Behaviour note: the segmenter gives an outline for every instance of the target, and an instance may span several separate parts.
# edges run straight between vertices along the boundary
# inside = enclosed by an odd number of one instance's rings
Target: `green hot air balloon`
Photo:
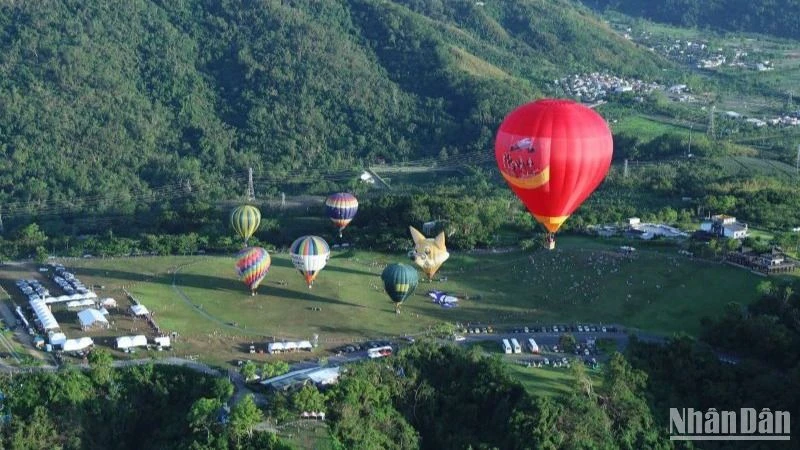
[[[419,281],[419,276],[417,270],[410,266],[400,263],[395,263],[387,266],[382,273],[381,277],[386,292],[395,304],[396,313],[400,315],[400,308],[402,303],[410,296],[414,293]]]
[[[245,246],[247,246],[247,240],[259,229],[261,218],[261,213],[256,207],[249,205],[243,205],[234,209],[230,216],[230,222],[233,229],[244,241]]]

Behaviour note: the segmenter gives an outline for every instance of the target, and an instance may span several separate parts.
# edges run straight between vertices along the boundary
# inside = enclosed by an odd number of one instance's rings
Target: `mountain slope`
[[[98,0],[51,0],[7,3],[0,6],[0,182],[0,197],[6,218],[12,219],[44,205],[56,211],[64,207],[131,214],[169,189],[201,190],[208,198],[228,197],[241,190],[239,174],[253,166],[258,176],[286,180],[342,168],[352,168],[377,157],[395,161],[486,150],[503,115],[522,102],[547,93],[553,78],[578,70],[606,70],[654,77],[666,64],[615,35],[586,10],[565,0],[512,1],[480,6],[462,1],[306,0],[261,1],[211,0],[185,1],[131,0],[112,7]]]

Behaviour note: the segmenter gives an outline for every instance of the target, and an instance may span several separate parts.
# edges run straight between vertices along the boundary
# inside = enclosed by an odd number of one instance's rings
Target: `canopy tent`
[[[310,351],[313,349],[312,345],[310,341],[304,340],[306,341],[301,341],[297,343],[297,348],[300,350],[306,350]]]
[[[44,300],[35,300],[30,302],[30,304],[33,309],[35,314],[39,320],[44,330],[47,331],[60,328],[55,318],[47,305]]]
[[[149,315],[149,311],[148,310],[144,305],[139,304],[131,306],[131,311],[132,311],[134,315],[139,316]]]
[[[275,353],[285,351],[285,347],[283,343],[279,342],[275,342],[277,343],[269,343],[268,346],[268,352],[272,354],[273,353]]]
[[[295,351],[299,348],[298,347],[296,342],[286,342],[285,344],[284,342],[284,347],[285,351]]]
[[[63,295],[56,297],[45,297],[44,301],[49,304],[52,303],[68,302],[69,301],[89,299],[96,299],[97,295],[93,292],[88,292],[84,294]]]
[[[95,309],[86,309],[79,312],[78,316],[82,329],[87,329],[96,325],[108,328],[109,322],[105,317],[99,310]]]
[[[160,346],[163,347],[170,347],[171,345],[170,337],[168,336],[160,336],[162,337],[158,337],[154,338],[155,343]]]
[[[147,340],[146,336],[142,335],[138,335],[134,336],[123,336],[117,338],[117,349],[126,349],[134,347],[142,347],[147,346]]]
[[[63,352],[74,352],[82,350],[94,345],[93,340],[89,337],[83,337],[76,339],[69,339],[63,342]]]
[[[111,298],[105,298],[100,300],[100,304],[104,307],[117,307],[117,303],[115,299]]]

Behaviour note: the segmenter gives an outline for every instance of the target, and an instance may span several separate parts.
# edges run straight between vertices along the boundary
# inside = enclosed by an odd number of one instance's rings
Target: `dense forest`
[[[585,4],[602,9],[608,8],[636,17],[644,17],[652,20],[681,26],[702,28],[707,27],[725,31],[761,33],[796,39],[800,37],[800,4],[794,0],[748,1],[734,0],[677,0],[667,1],[631,0],[580,0]]]
[[[254,426],[264,418],[250,395],[228,409],[227,404],[235,388],[227,379],[207,376],[186,368],[151,364],[121,369],[111,368],[112,357],[102,350],[94,350],[89,357],[89,371],[67,366],[55,372],[43,372],[10,376],[6,374],[0,381],[0,405],[2,409],[0,433],[0,447],[16,450],[53,449],[117,449],[121,450],[156,449],[289,449],[275,435],[254,430]]]
[[[206,203],[237,198],[243,190],[242,176],[248,166],[266,181],[260,194],[297,189],[297,181],[334,170],[357,169],[378,159],[390,162],[487,151],[500,120],[512,107],[548,92],[554,79],[574,70],[600,70],[656,76],[666,64],[615,35],[592,15],[566,1],[511,1],[485,8],[459,1],[430,2],[361,0],[263,1],[208,0],[185,2],[134,0],[112,8],[102,1],[51,0],[39,2],[4,2],[0,7],[0,210],[7,225],[56,214],[68,223],[87,214],[150,220],[157,230],[164,218],[194,211]]]

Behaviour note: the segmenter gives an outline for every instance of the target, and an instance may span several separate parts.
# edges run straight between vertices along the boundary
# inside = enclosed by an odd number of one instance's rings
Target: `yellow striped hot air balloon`
[[[248,239],[257,231],[260,225],[261,217],[260,211],[256,207],[249,205],[243,205],[234,209],[230,216],[230,222],[233,229],[244,241],[245,246],[247,246]]]

